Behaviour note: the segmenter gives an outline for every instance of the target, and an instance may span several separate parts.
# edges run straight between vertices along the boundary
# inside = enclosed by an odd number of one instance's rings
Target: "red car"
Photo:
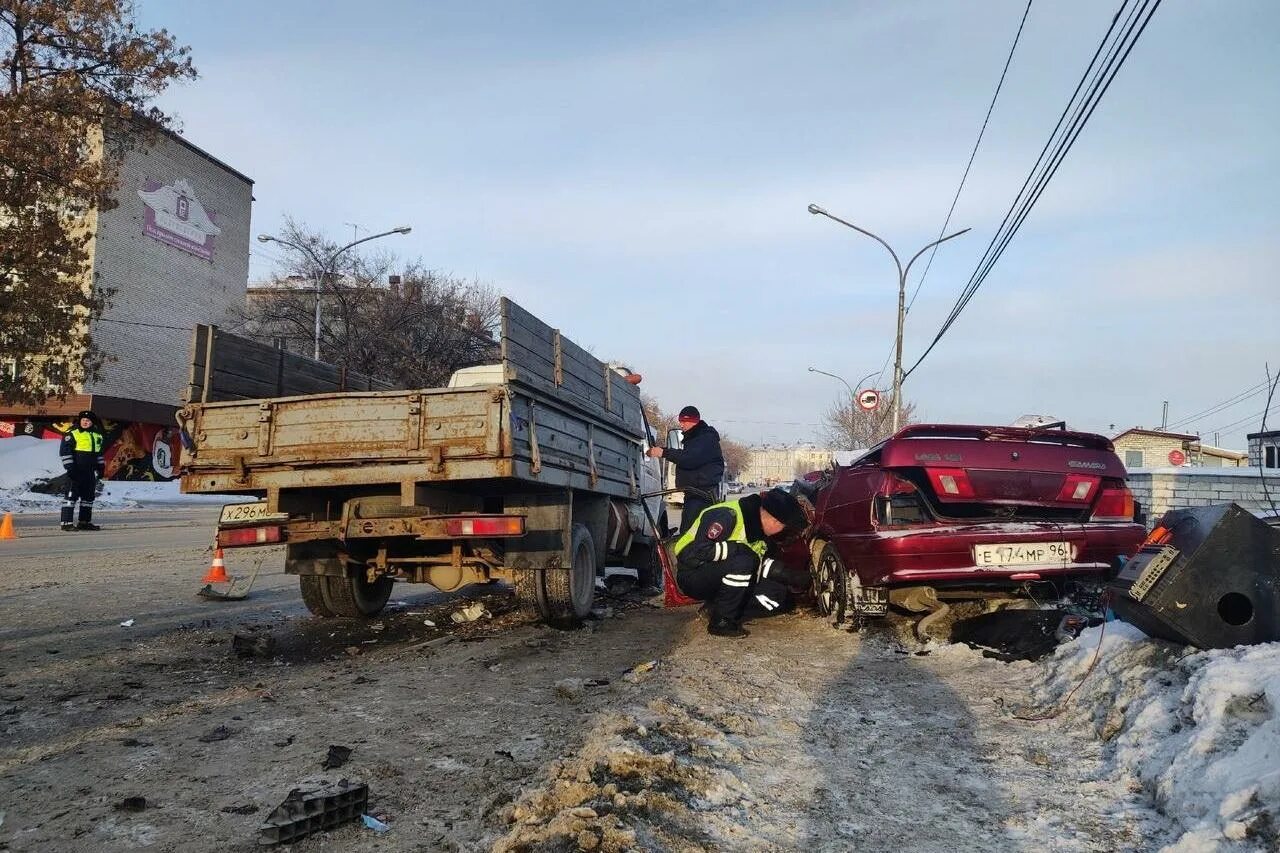
[[[815,518],[805,541],[792,544],[784,556],[791,567],[809,564],[818,608],[839,622],[848,614],[858,617],[885,614],[891,589],[931,586],[936,591],[1013,589],[1031,582],[1104,581],[1118,565],[1117,558],[1135,553],[1145,537],[1144,526],[1135,522],[1135,501],[1125,482],[1126,472],[1107,437],[1059,429],[956,425],[912,425],[845,465],[810,475],[794,487],[814,505]]]

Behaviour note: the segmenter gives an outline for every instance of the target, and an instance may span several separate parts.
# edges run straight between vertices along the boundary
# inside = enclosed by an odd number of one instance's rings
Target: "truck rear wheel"
[[[587,525],[575,524],[572,529],[569,553],[571,562],[569,569],[527,570],[520,573],[516,583],[518,596],[525,601],[531,602],[542,620],[554,627],[565,629],[577,627],[590,612],[593,605],[597,567],[595,542]]]
[[[377,615],[383,608],[390,597],[394,581],[390,576],[382,576],[372,583],[368,581],[364,571],[360,569],[355,576],[344,577],[332,576],[319,576],[323,601],[333,616],[353,618],[367,618]]]
[[[299,575],[299,584],[302,598],[307,608],[313,615],[324,618],[330,618],[336,615],[324,600],[322,587],[324,579],[320,576],[310,575]]]

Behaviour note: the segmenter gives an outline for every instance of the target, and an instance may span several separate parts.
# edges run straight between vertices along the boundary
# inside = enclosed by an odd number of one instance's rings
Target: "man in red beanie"
[[[677,584],[686,595],[706,602],[710,615],[708,630],[712,635],[740,639],[749,634],[740,626],[744,613],[753,600],[766,615],[779,612],[783,603],[776,589],[786,590],[778,579],[769,576],[773,561],[765,558],[769,537],[776,537],[788,531],[801,532],[808,524],[808,518],[798,500],[784,489],[776,488],[761,495],[751,495],[713,505],[701,513],[694,524],[677,540],[673,548],[677,561]]]
[[[681,515],[680,533],[687,531],[702,511],[718,499],[725,468],[725,464],[717,430],[702,420],[698,409],[690,404],[679,411],[678,421],[682,434],[682,448],[652,447],[647,453],[652,457],[665,458],[676,466],[675,483],[677,488],[686,488]]]

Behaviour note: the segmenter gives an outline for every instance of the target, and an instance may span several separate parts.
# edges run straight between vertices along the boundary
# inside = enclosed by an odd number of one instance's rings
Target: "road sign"
[[[1186,455],[1180,450],[1175,449],[1169,452],[1168,459],[1171,465],[1176,467],[1181,466],[1186,462]]]
[[[873,411],[878,407],[880,400],[879,392],[873,389],[865,389],[858,392],[856,398],[858,406],[865,411]]]

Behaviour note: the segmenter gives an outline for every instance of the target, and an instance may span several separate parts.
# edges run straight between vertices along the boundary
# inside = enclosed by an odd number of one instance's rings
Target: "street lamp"
[[[315,268],[315,304],[314,327],[314,345],[313,358],[318,361],[320,357],[321,301],[322,283],[326,274],[332,275],[333,266],[339,256],[356,245],[394,234],[407,234],[411,232],[411,226],[400,226],[389,230],[353,241],[337,249],[322,261],[310,245],[297,243],[267,234],[258,235],[257,240],[262,243],[274,242],[289,247],[306,255],[312,260]]]
[[[906,281],[912,264],[926,251],[936,245],[968,232],[968,228],[956,232],[929,243],[917,252],[904,267],[897,254],[887,242],[877,235],[832,214],[816,204],[809,204],[807,208],[811,214],[822,215],[874,239],[888,250],[894,261],[899,273],[898,303],[893,390],[892,430],[896,433],[899,427],[901,406],[902,362],[903,331],[905,314],[905,295]]]
[[[851,385],[845,380],[841,376],[818,369],[811,366],[807,371],[821,374],[836,379],[844,384],[849,391],[850,403],[850,444],[854,443],[854,428],[855,407],[857,404],[856,395]],[[865,376],[858,380],[857,387],[861,387],[863,382],[877,374],[877,370]],[[852,447],[849,449],[856,449],[858,448]]]

